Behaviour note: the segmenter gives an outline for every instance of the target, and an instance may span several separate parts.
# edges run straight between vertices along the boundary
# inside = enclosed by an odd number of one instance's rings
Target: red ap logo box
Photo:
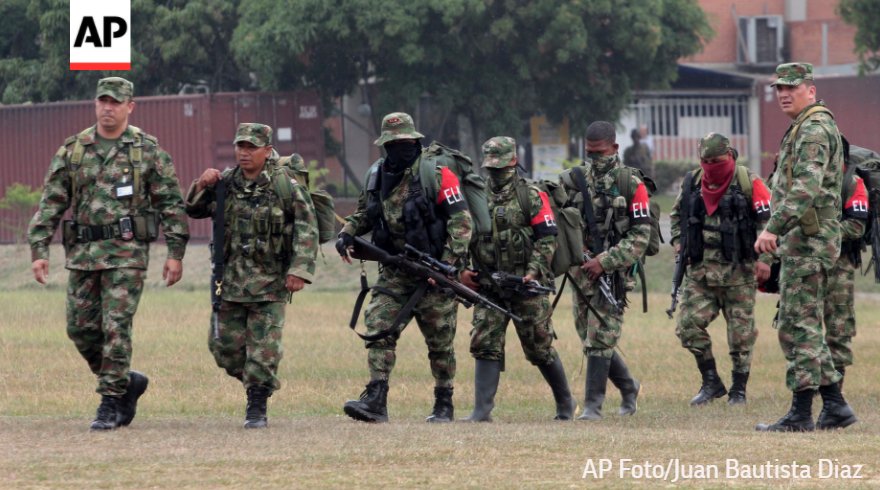
[[[70,70],[130,70],[131,46],[130,0],[70,0]]]

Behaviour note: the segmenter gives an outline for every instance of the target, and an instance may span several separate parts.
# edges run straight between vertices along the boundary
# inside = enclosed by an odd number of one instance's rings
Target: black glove
[[[354,240],[353,236],[345,232],[341,232],[338,236],[335,246],[340,256],[344,257],[348,257],[348,248],[354,246]]]

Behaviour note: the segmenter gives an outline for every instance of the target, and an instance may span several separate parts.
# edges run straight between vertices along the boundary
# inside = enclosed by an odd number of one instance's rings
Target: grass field
[[[508,335],[507,364],[496,399],[493,424],[424,424],[434,399],[423,339],[413,326],[401,338],[389,396],[390,424],[370,425],[351,421],[340,410],[345,400],[357,397],[367,380],[364,348],[346,326],[357,287],[357,267],[343,268],[328,247],[318,284],[297,295],[288,310],[280,377],[284,386],[269,401],[269,430],[248,432],[241,428],[245,401],[242,387],[216,367],[207,348],[209,307],[204,246],[189,249],[182,283],[170,289],[158,286],[163,251],[153,257],[148,287],[135,320],[133,367],[150,375],[151,383],[132,426],[108,433],[90,433],[87,428],[99,399],[87,368],[64,333],[64,272],[60,265],[61,250],[53,249],[52,284],[39,289],[30,277],[27,249],[0,246],[0,488],[563,488],[594,486],[627,488],[638,485],[673,485],[672,478],[637,478],[638,471],[620,475],[621,460],[665,466],[673,459],[690,468],[719,466],[718,478],[685,480],[677,483],[697,487],[735,486],[880,487],[880,389],[880,335],[876,286],[860,279],[855,364],[848,372],[845,391],[861,422],[841,432],[797,434],[763,434],[753,431],[754,423],[774,421],[786,412],[791,397],[784,387],[784,361],[770,323],[777,298],[760,295],[758,305],[758,339],[746,407],[730,408],[722,401],[700,410],[686,404],[700,384],[693,357],[680,347],[665,313],[671,258],[667,251],[650,261],[650,314],[629,310],[620,349],[643,388],[637,415],[626,419],[615,415],[620,396],[610,387],[602,422],[553,422],[553,399],[538,370],[526,362],[513,332]],[[558,348],[577,399],[583,399],[584,365],[567,295],[554,317]],[[458,362],[455,397],[457,417],[467,416],[473,404],[473,361],[467,350],[471,310],[459,309]],[[794,461],[809,468],[811,478],[746,478],[746,471],[760,471],[765,465],[789,467]],[[711,326],[720,370],[728,384],[730,365],[722,322]],[[610,459],[611,471],[600,478],[584,469]],[[843,479],[844,465],[862,465],[859,480]],[[837,463],[838,477],[823,478],[824,459]],[[739,461],[736,473],[726,473],[728,459]]]

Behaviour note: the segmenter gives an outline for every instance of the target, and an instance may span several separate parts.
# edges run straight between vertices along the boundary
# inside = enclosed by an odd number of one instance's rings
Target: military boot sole
[[[243,426],[246,429],[260,429],[268,427],[268,423],[266,419],[259,419],[255,420],[246,420]]]
[[[387,422],[389,416],[367,411],[355,405],[348,403],[344,404],[344,411],[346,415],[356,420],[370,423]]]
[[[728,399],[728,405],[733,406],[739,405],[743,405],[747,404],[747,400],[745,396],[741,396],[729,396]]]
[[[131,424],[136,414],[138,400],[146,391],[150,380],[145,375],[131,370],[130,375],[130,381],[125,395],[123,395],[117,415],[117,426],[127,426]]]
[[[815,425],[811,422],[807,424],[792,425],[776,423],[772,424],[757,424],[754,430],[762,432],[811,432],[815,430]]]
[[[701,390],[690,402],[690,406],[703,406],[708,404],[712,402],[716,399],[721,398],[729,393],[728,392],[725,387],[722,386],[711,394],[704,394]]]
[[[584,411],[580,416],[578,416],[576,420],[600,420],[604,418],[601,414],[602,413]]]
[[[570,405],[570,409],[562,413],[557,406],[557,412],[553,420],[558,421],[569,421],[574,419],[574,415],[577,408],[577,404],[572,398]]]
[[[453,422],[453,419],[446,417],[431,415],[427,417],[426,418],[425,422],[428,423],[449,423]]]
[[[841,419],[830,422],[824,421],[818,422],[816,425],[816,429],[821,430],[829,430],[840,429],[845,428],[852,425],[858,421],[857,417],[853,413]]]
[[[106,431],[115,430],[118,426],[118,424],[112,423],[104,423],[96,421],[93,421],[90,426],[90,431]]]

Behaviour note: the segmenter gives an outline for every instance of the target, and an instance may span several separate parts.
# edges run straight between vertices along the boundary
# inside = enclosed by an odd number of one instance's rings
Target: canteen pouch
[[[802,231],[805,236],[813,236],[819,234],[819,226],[817,213],[815,207],[809,207],[799,219],[799,223]]]

